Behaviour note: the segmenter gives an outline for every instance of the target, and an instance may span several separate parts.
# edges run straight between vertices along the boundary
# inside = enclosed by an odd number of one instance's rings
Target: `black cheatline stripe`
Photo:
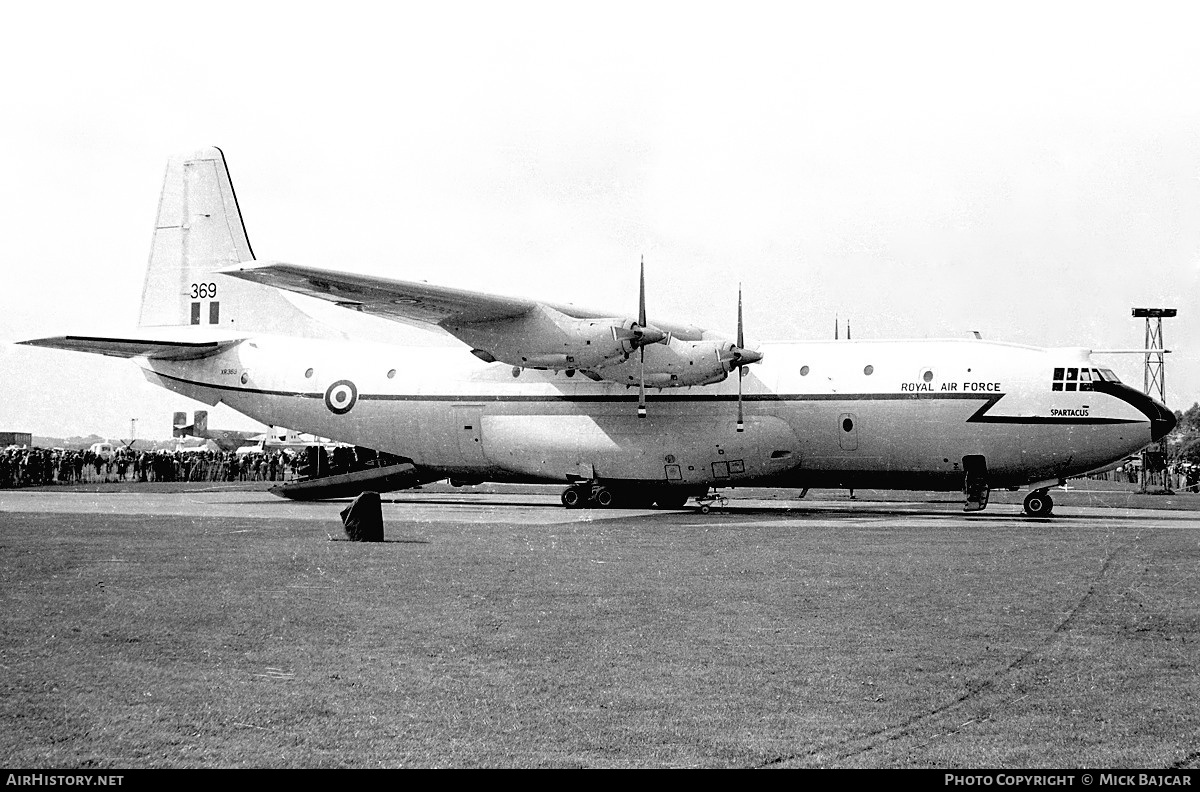
[[[1104,418],[1096,417],[990,416],[986,414],[1006,394],[918,393],[895,394],[759,394],[743,396],[743,401],[768,402],[840,401],[985,400],[984,404],[966,420],[970,423],[1025,424],[1032,425],[1096,425],[1141,423],[1133,419]],[[627,394],[578,396],[552,395],[495,395],[477,394],[443,395],[359,394],[358,401],[530,403],[633,403],[633,397]],[[325,393],[270,390],[204,383],[155,372],[151,372],[158,376],[186,384],[217,390],[261,395],[323,399]],[[681,403],[736,403],[737,395],[702,394],[698,395],[658,395],[653,401]]]
[[[1140,423],[1137,419],[1128,419],[1093,417],[1043,416],[991,416],[986,413],[1006,394],[998,394],[987,397],[987,402],[980,407],[972,416],[967,419],[967,423],[979,423],[1037,425],[1102,425]]]

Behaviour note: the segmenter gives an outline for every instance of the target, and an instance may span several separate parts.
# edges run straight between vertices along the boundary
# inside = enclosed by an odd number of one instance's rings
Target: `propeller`
[[[645,397],[645,343],[638,344],[639,354],[639,392],[638,415],[639,419],[645,419],[647,415]],[[647,322],[645,299],[644,260],[643,255],[640,266],[639,289],[639,306],[638,323],[641,328],[646,328]],[[644,334],[640,340],[645,338]]]
[[[643,348],[647,345],[655,343],[665,343],[668,339],[668,334],[661,330],[649,324],[646,318],[645,304],[644,259],[641,266],[639,305],[639,315],[637,320],[629,323],[628,327],[611,327],[613,340],[628,342],[629,354],[636,349]]]
[[[630,344],[639,351],[639,386],[638,417],[642,419],[647,417],[645,390],[645,348],[650,344],[658,343],[670,345],[671,335],[649,324],[647,317],[645,297],[644,255],[640,263],[639,286],[639,307],[637,323],[631,329],[633,336]]]
[[[737,336],[736,345],[731,345],[722,357],[724,362],[729,365],[731,371],[733,366],[737,366],[738,376],[738,408],[736,432],[744,432],[743,389],[744,366],[760,361],[763,357],[762,353],[745,348],[743,328],[742,287],[739,282],[738,301]]]
[[[738,373],[738,414],[736,432],[744,432],[743,397],[743,377],[744,369],[739,360]],[[742,287],[739,281],[738,308],[737,331],[737,346],[740,350],[744,348],[743,323],[742,292]]]

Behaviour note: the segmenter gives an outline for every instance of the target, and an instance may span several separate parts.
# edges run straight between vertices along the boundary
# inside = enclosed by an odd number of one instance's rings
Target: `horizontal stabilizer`
[[[92,353],[124,358],[144,357],[159,360],[193,360],[215,355],[239,343],[243,339],[201,340],[186,341],[142,338],[122,338],[67,335],[18,342],[27,345]]]
[[[317,500],[354,497],[365,491],[386,492],[414,487],[430,479],[427,475],[423,477],[418,469],[412,464],[407,462],[380,468],[373,468],[318,478],[299,480],[272,487],[269,491],[274,495],[295,500]]]

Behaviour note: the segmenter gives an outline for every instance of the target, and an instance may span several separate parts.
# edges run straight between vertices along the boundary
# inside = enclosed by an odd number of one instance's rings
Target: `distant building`
[[[32,446],[32,434],[23,432],[0,432],[0,448],[8,447],[12,445],[23,446]]]

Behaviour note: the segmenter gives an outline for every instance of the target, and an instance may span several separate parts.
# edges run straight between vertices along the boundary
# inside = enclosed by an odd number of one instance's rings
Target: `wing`
[[[440,328],[467,344],[473,354],[488,363],[499,361],[513,366],[516,377],[523,368],[578,371],[593,379],[663,388],[703,385],[722,381],[734,369],[762,358],[719,335],[686,325],[658,321],[646,323],[643,288],[636,315],[595,311],[523,298],[506,297],[441,286],[305,267],[287,263],[247,263],[218,270],[222,274],[309,296],[404,323]]]
[[[520,317],[533,310],[537,303],[531,300],[503,297],[459,289],[350,273],[332,271],[283,263],[262,264],[223,269],[223,274],[336,303],[341,306],[381,316],[408,324],[440,326],[446,324],[491,322]]]
[[[546,307],[575,319],[596,319],[615,316],[613,312],[603,312],[521,298],[509,297],[429,284],[273,262],[269,263],[240,265],[219,270],[223,274],[333,302],[344,307],[377,315],[410,325],[445,327],[457,325],[483,324],[521,318],[530,314],[540,307]],[[705,333],[698,328],[682,324],[658,322],[653,324],[677,338],[688,340],[700,339]]]

